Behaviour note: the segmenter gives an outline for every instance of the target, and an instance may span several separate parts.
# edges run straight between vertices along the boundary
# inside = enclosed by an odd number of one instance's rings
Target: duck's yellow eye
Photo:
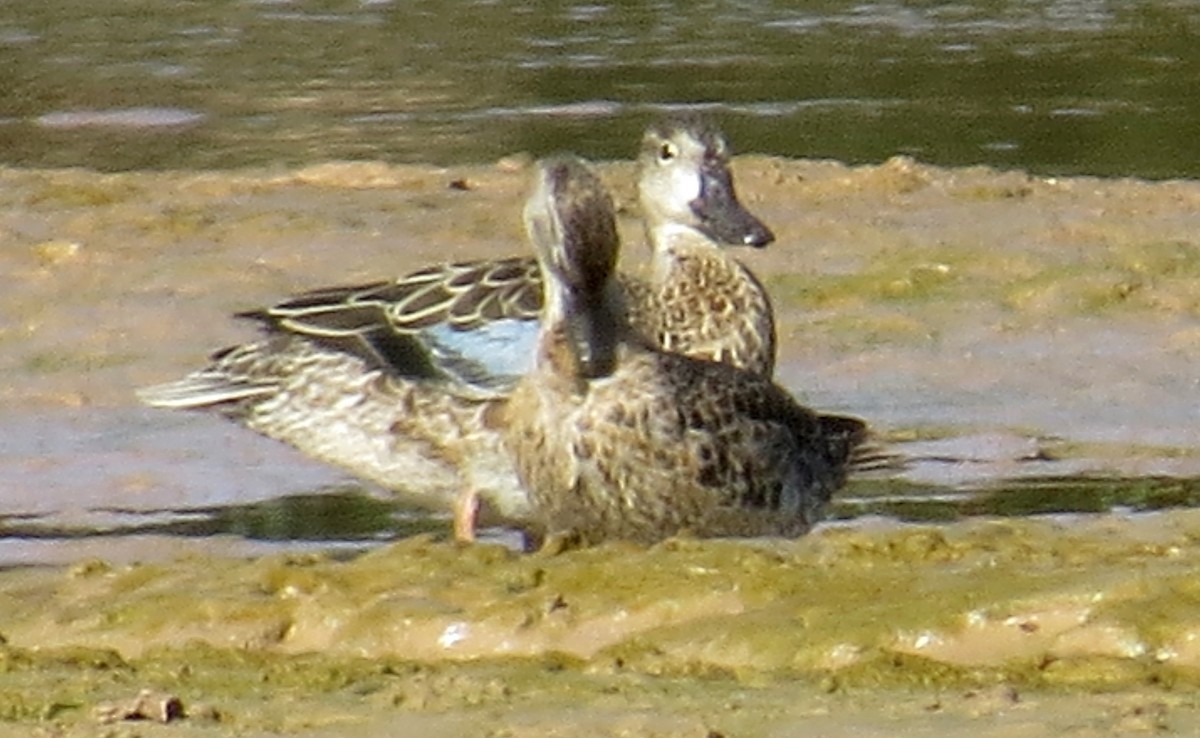
[[[663,143],[659,152],[659,160],[663,162],[669,161],[675,158],[677,154],[676,148],[669,142],[667,143]]]

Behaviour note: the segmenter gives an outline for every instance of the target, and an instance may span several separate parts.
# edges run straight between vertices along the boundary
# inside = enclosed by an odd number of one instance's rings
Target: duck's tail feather
[[[200,409],[240,402],[272,394],[276,389],[274,385],[262,384],[240,381],[219,372],[199,371],[179,380],[137,389],[136,395],[140,401],[149,406],[174,409]]]
[[[859,419],[850,416],[830,415],[820,415],[819,421],[825,441],[827,457],[835,466],[843,466],[849,462],[856,449],[868,438],[868,431],[866,423]]]

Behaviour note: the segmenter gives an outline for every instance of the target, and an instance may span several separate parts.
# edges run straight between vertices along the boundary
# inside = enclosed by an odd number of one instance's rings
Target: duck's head
[[[613,371],[616,360],[615,350],[620,324],[609,296],[610,280],[620,251],[613,201],[599,179],[582,160],[574,157],[559,157],[538,162],[533,190],[524,209],[525,224],[542,269],[545,294],[543,311],[541,351],[560,373],[584,379],[600,377]]]
[[[760,247],[770,244],[775,238],[771,230],[741,205],[736,195],[729,165],[729,147],[720,131],[706,119],[694,113],[678,113],[652,125],[644,133],[639,160],[639,199],[651,233],[659,229],[684,228],[694,229],[710,240],[721,244]]]
[[[582,159],[568,155],[542,160],[537,164],[533,189],[524,208],[525,225],[545,275],[576,293],[583,295],[599,295],[614,272],[619,253],[619,243],[612,200],[600,180]]]

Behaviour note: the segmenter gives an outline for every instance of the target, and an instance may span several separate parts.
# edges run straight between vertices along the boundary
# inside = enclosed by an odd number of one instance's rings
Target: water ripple
[[[101,127],[112,128],[128,128],[135,129],[177,127],[191,125],[204,121],[207,116],[200,112],[175,108],[137,107],[124,109],[63,111],[44,114],[34,120],[41,127],[64,130]]]

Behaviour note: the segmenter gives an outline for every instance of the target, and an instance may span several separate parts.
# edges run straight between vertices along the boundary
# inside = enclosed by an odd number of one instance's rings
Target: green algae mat
[[[1061,705],[1118,694],[1131,713],[1100,711],[1117,724],[1138,717],[1156,725],[1191,720],[1200,659],[1200,512],[1176,511],[1132,516],[1105,515],[1055,520],[976,520],[935,527],[885,524],[824,528],[802,541],[671,541],[649,549],[617,544],[553,555],[521,554],[487,544],[465,547],[420,536],[355,555],[279,555],[247,560],[200,558],[132,565],[87,561],[68,568],[20,568],[0,573],[0,615],[5,641],[0,658],[0,729],[36,727],[54,734],[166,729],[211,734],[367,734],[389,720],[451,731],[483,719],[502,735],[570,735],[578,720],[616,720],[631,735],[767,735],[845,709],[851,724],[937,719],[961,722],[1023,713],[1032,700]],[[165,725],[122,718],[118,706],[144,691],[168,695],[180,704]]]

